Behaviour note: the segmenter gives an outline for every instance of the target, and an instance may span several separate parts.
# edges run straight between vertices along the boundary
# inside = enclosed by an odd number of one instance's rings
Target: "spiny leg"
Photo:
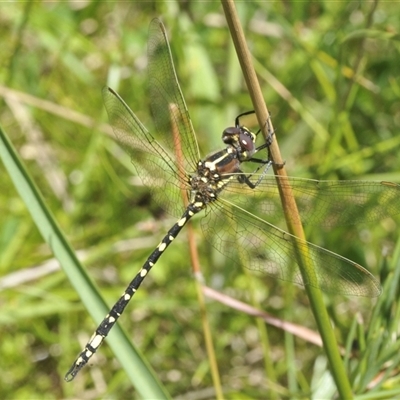
[[[239,181],[248,185],[250,188],[255,189],[260,183],[265,176],[269,169],[271,165],[274,165],[281,169],[285,164],[285,162],[281,163],[276,163],[271,159],[270,150],[270,146],[273,140],[274,132],[271,125],[270,116],[267,117],[266,123],[268,135],[266,139],[266,143],[262,144],[261,146],[257,147],[256,152],[258,152],[263,149],[267,147],[268,155],[267,160],[263,160],[255,158],[251,158],[245,162],[253,162],[261,164],[255,171],[248,175],[243,174],[239,177]],[[263,170],[258,179],[254,184],[250,180],[251,177],[258,172],[262,167]],[[260,129],[257,134],[262,130]]]
[[[87,363],[100,346],[128,304],[132,297],[138,289],[148,273],[158,260],[161,255],[179,233],[184,226],[191,217],[202,209],[201,205],[198,207],[190,204],[182,216],[169,231],[157,247],[149,257],[141,269],[130,283],[126,290],[112,308],[111,310],[100,324],[82,351],[76,359],[64,378],[68,382],[74,379],[78,373]]]
[[[271,160],[269,147],[272,142],[274,133],[272,129],[269,116],[266,122],[268,132],[268,136],[265,143],[255,149],[255,153],[263,149],[267,148],[268,154],[268,158],[265,160],[254,158],[253,157],[243,161],[246,162],[252,162],[260,164],[252,173],[248,175],[244,174],[244,173],[238,176],[238,181],[247,185],[252,189],[255,189],[260,183],[268,171],[270,166],[275,163]],[[258,179],[255,183],[251,182],[250,178],[255,174],[257,174],[262,167],[263,170]],[[240,116],[250,114],[255,111],[250,111],[240,115],[236,120],[237,120]],[[261,128],[257,133],[257,136],[261,130]]]

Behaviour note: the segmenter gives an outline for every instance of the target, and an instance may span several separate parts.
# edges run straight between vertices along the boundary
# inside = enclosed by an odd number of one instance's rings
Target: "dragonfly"
[[[235,126],[226,128],[222,135],[224,148],[201,158],[198,144],[186,104],[178,82],[165,27],[157,17],[150,23],[148,45],[148,84],[151,112],[155,128],[155,134],[150,133],[120,96],[112,88],[103,88],[103,97],[110,122],[117,139],[129,154],[138,175],[149,189],[152,197],[166,212],[177,217],[177,221],[166,234],[93,334],[65,376],[65,381],[71,381],[97,351],[152,268],[191,218],[202,211],[201,230],[213,246],[233,262],[270,276],[305,286],[309,285],[330,292],[350,295],[374,297],[380,294],[380,285],[373,275],[360,265],[333,252],[298,238],[273,224],[274,218],[282,216],[275,176],[266,174],[271,162],[268,149],[274,133],[269,130],[268,141],[256,147],[257,135],[240,123],[242,117],[253,112],[241,113],[235,120]],[[365,181],[326,181],[287,177],[278,184],[291,188],[303,224],[323,226],[328,228],[377,221],[400,213],[400,185],[389,182]],[[308,279],[302,276],[298,259],[299,248],[314,272]],[[187,197],[186,206],[182,205],[182,190]],[[243,171],[245,165],[255,169],[249,173]]]

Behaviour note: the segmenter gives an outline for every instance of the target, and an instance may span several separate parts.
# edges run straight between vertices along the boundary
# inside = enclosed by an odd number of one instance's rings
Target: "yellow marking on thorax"
[[[224,154],[220,157],[217,159],[213,161],[207,161],[204,163],[205,167],[211,170],[212,171],[216,169],[216,165],[226,158],[228,155],[229,150],[228,152]]]

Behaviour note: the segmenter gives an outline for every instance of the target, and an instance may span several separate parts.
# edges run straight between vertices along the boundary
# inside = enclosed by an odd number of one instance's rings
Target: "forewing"
[[[295,199],[302,223],[306,225],[318,225],[327,228],[338,226],[352,225],[375,222],[387,217],[393,217],[400,214],[400,185],[388,182],[370,181],[321,181],[290,177],[280,179],[281,186],[290,188]],[[221,197],[227,199],[242,208],[250,211],[257,216],[270,222],[284,221],[277,183],[275,176],[265,176],[255,190],[235,180],[221,193]],[[259,176],[253,175],[250,180],[256,182]]]
[[[179,175],[176,169],[176,163],[173,157],[168,153],[166,149],[157,142],[118,94],[106,86],[103,90],[103,97],[106,109],[108,113],[110,123],[119,142],[131,157],[131,160],[138,174],[142,181],[150,190],[154,200],[167,212],[177,217],[181,215],[182,211],[182,203],[180,191]]]
[[[152,116],[161,141],[170,152],[175,154],[181,147],[183,154],[183,170],[192,172],[200,159],[200,155],[197,142],[194,131],[186,104],[178,82],[164,25],[159,19],[153,19],[149,28],[148,53],[148,86]],[[177,128],[178,134],[173,134],[175,128]]]

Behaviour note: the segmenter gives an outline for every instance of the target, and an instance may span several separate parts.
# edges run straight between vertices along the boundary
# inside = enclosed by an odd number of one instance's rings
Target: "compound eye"
[[[224,143],[234,145],[232,144],[237,143],[239,135],[241,134],[241,132],[240,128],[236,127],[227,127],[223,132],[222,139]]]
[[[255,148],[255,144],[252,138],[249,134],[242,131],[239,136],[239,140],[240,146],[242,149],[243,150],[251,153]]]

